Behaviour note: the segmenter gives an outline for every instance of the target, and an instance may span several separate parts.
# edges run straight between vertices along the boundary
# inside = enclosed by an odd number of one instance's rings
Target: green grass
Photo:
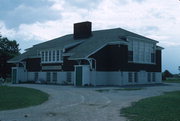
[[[180,91],[176,91],[174,92],[170,92],[166,93],[163,95],[149,98],[143,99],[139,101],[132,104],[132,106],[125,108],[121,109],[121,115],[125,116],[126,117],[131,121],[180,121]]]
[[[138,88],[134,87],[132,88],[124,88],[110,89],[99,89],[95,91],[100,92],[102,93],[104,92],[115,91],[127,91],[140,90],[144,88]]]
[[[48,100],[49,95],[41,91],[34,89],[22,87],[12,87],[4,86],[0,86],[0,110],[8,110],[21,108],[37,105],[41,104],[46,101]]]
[[[165,80],[163,80],[163,82],[168,83],[180,83],[180,78],[169,78]]]

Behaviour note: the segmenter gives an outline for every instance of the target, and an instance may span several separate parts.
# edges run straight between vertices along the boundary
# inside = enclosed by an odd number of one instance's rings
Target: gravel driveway
[[[27,108],[14,110],[4,111],[0,111],[0,121],[125,121],[125,118],[120,116],[120,109],[131,104],[131,102],[137,101],[143,98],[159,95],[165,92],[169,91],[180,90],[180,84],[170,84],[163,86],[156,86],[146,87],[142,90],[130,91],[113,91],[105,92],[101,93],[94,90],[101,89],[116,89],[120,87],[118,87],[88,88],[79,88],[71,86],[48,85],[35,85],[21,84],[12,86],[20,86],[34,88],[41,90],[50,94],[49,100],[41,105],[31,107]]]

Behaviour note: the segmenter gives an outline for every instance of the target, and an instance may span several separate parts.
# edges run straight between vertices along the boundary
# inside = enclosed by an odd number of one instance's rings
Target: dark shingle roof
[[[90,38],[86,40],[82,44],[70,51],[70,52],[74,54],[68,59],[77,59],[86,58],[94,52],[100,48],[104,46],[108,43],[113,42],[117,42],[121,43],[126,42],[123,39],[123,38],[130,37],[142,38],[145,41],[154,41],[156,43],[158,42],[156,41],[142,36],[125,30],[120,28],[115,28],[117,29],[112,29],[96,31],[93,32],[93,36]]]
[[[128,31],[120,28],[114,28],[116,29],[111,29],[95,31],[92,32],[92,36],[90,38],[84,39],[84,41],[78,46],[77,46],[68,52],[73,54],[70,57],[70,59],[86,58],[92,53],[105,45],[110,42],[126,42],[121,38],[128,37],[134,37],[141,38],[145,41],[152,41],[156,43],[158,42],[156,41],[145,37]],[[73,38],[73,34],[69,34],[52,40],[35,45],[26,52],[8,61],[11,62],[17,62],[22,60],[26,58],[31,58],[37,56],[37,52],[38,50],[42,50],[56,48],[62,49],[66,46],[75,43],[83,41],[81,40],[74,40]]]

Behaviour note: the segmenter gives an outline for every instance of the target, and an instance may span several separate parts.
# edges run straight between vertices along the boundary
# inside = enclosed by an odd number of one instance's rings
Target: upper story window
[[[156,50],[155,52],[156,48],[156,44],[154,43],[149,42],[136,39],[132,40],[134,39],[129,39],[128,50],[128,60],[129,62],[140,63],[146,63],[151,64],[155,63],[155,58],[156,52],[155,54]]]
[[[128,51],[128,61],[131,61],[132,63],[133,59],[133,51]]]
[[[41,54],[41,61],[44,62],[44,58],[45,54],[44,56],[44,51],[42,51]]]
[[[62,60],[62,51],[60,50],[44,50],[46,51],[41,51],[41,62],[44,63],[55,63],[62,62],[63,58]]]
[[[58,49],[56,52],[56,58],[58,62],[60,59],[60,51]]]
[[[51,51],[49,51],[49,61],[51,61],[52,60]]]
[[[155,63],[155,53],[151,53],[151,62],[154,63]]]
[[[53,52],[53,58],[52,56],[54,62],[55,60],[55,50],[51,51]]]
[[[48,60],[48,51],[45,51],[45,62],[49,61]]]

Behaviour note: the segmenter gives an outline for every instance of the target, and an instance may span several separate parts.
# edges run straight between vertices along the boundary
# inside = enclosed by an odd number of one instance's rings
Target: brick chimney
[[[92,36],[92,32],[91,29],[92,29],[91,25],[92,23],[88,21],[84,22],[76,23],[74,25],[74,39],[83,39],[88,38]]]

